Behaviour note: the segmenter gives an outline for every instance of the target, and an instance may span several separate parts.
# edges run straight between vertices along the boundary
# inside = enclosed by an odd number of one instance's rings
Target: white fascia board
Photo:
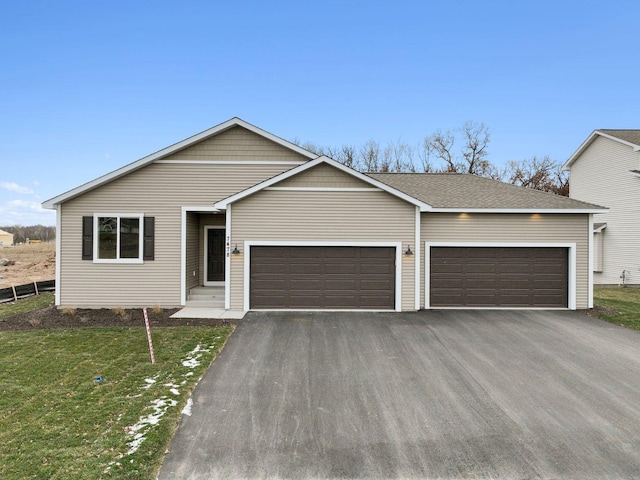
[[[532,214],[536,213],[541,214],[599,214],[606,213],[610,210],[607,208],[580,209],[537,209],[529,208],[525,209],[505,208],[434,208],[429,211],[436,213],[513,213]]]
[[[636,152],[640,151],[640,145],[635,144],[597,130],[594,130],[591,134],[579,147],[571,156],[565,163],[562,167],[562,171],[569,171],[571,166],[579,157],[590,144],[594,141],[597,136],[601,136],[608,139],[630,147]]]
[[[640,177],[640,173],[635,172],[633,171],[629,171],[629,174],[636,177]]]
[[[267,188],[275,184],[323,163],[330,165],[358,179],[406,201],[416,206],[420,207],[421,211],[431,211],[431,206],[412,197],[398,190],[325,156],[321,156],[311,161],[282,173],[234,195],[214,204],[214,208],[225,209],[228,205],[247,197],[259,191]]]
[[[235,117],[229,120],[188,138],[140,159],[114,171],[50,199],[42,203],[43,208],[54,209],[55,205],[63,202],[101,185],[107,183],[153,162],[203,140],[236,126],[240,126],[310,159],[318,158],[316,154],[272,134],[244,121],[237,117]]]

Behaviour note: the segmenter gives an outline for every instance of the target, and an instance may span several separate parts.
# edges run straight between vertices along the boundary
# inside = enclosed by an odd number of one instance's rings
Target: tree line
[[[481,123],[469,121],[460,127],[453,130],[437,130],[424,138],[420,144],[412,145],[402,141],[392,142],[382,146],[377,140],[371,140],[360,146],[346,144],[339,147],[318,145],[311,142],[293,141],[298,145],[319,155],[325,155],[350,167],[363,172],[418,172],[435,173],[444,172],[473,174],[516,185],[566,196],[570,193],[568,173],[562,171],[562,163],[554,161],[548,156],[540,157],[534,156],[520,160],[513,160],[501,167],[495,165],[489,159],[490,133],[488,127]]]
[[[26,239],[35,240],[40,240],[43,242],[53,241],[56,237],[56,227],[52,226],[36,225],[30,226],[14,225],[12,226],[0,226],[0,230],[3,230],[14,235],[14,244],[25,243]]]

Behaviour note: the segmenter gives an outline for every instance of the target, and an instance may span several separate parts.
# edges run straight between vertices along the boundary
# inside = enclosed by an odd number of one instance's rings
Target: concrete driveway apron
[[[249,313],[234,332],[224,349],[194,391],[192,415],[183,417],[160,473],[159,479],[310,478],[464,478],[571,479],[640,478],[640,333],[571,312],[523,311],[449,311],[402,313]]]

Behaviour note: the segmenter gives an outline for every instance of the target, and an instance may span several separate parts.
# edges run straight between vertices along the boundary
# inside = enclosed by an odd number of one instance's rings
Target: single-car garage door
[[[395,247],[305,246],[251,246],[250,255],[250,308],[281,309],[395,309]]]
[[[568,307],[568,249],[551,247],[430,247],[430,306],[437,307],[564,307]]]

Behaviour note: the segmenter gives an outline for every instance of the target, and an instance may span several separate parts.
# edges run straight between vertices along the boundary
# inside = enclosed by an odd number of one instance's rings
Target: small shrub
[[[36,327],[40,325],[42,323],[40,319],[33,318],[35,319],[29,319],[28,322],[32,327]]]
[[[163,312],[163,308],[162,307],[158,305],[154,305],[152,309],[153,313],[157,314],[161,314]]]
[[[76,311],[74,308],[70,307],[66,307],[62,309],[62,313],[65,315],[75,315]]]
[[[112,309],[112,312],[121,317],[124,317],[126,314],[126,310],[122,307],[116,307]]]

